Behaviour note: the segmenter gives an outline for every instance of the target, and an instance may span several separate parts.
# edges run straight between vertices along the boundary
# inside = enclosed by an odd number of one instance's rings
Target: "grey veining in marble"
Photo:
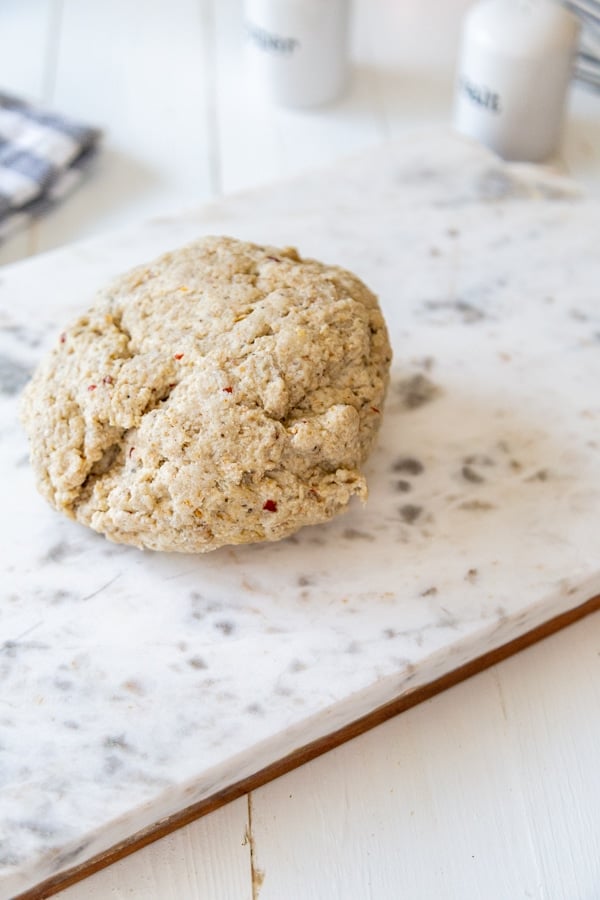
[[[146,224],[135,231],[68,248],[0,272],[0,460],[3,479],[0,632],[0,897],[8,897],[78,863],[389,701],[591,597],[600,587],[600,258],[597,247],[600,208],[579,198],[572,186],[534,171],[513,170],[464,140],[439,132],[383,147],[324,172],[219,203],[202,211]],[[380,294],[396,352],[380,444],[368,464],[370,502],[325,526],[310,528],[279,544],[227,549],[205,556],[163,555],[117,546],[54,513],[35,492],[24,439],[16,420],[19,393],[32,366],[69,318],[110,275],[202,233],[220,233],[297,246],[302,253],[352,267]]]

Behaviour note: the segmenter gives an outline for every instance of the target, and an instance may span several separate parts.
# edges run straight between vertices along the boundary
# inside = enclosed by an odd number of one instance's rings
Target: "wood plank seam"
[[[256,849],[255,838],[253,828],[253,795],[251,790],[247,796],[248,820],[248,829],[247,834],[249,846],[249,850],[251,877],[251,882],[252,900],[259,900],[259,892],[265,877],[264,871],[259,868],[256,863]]]
[[[213,197],[221,197],[223,193],[223,181],[221,163],[221,146],[218,109],[218,70],[216,56],[216,4],[219,0],[204,0],[203,7],[203,24],[202,47],[205,58],[206,88],[206,107],[207,129],[209,144],[209,175],[211,190]]]
[[[45,104],[52,105],[54,99],[61,40],[61,30],[63,18],[64,0],[52,0],[47,31],[43,70],[43,84],[41,90],[41,95]]]

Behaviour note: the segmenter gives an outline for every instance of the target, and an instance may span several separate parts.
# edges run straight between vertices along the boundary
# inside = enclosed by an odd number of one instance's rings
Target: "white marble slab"
[[[600,590],[600,256],[598,249],[599,206],[580,199],[572,186],[542,173],[505,167],[486,152],[443,131],[379,148],[330,170],[121,234],[62,250],[0,271],[0,455],[2,478],[0,641],[0,898],[12,897],[392,700],[585,601]],[[278,544],[231,549],[204,556],[160,555],[115,545],[54,513],[36,493],[26,458],[26,442],[16,421],[19,390],[39,356],[104,281],[124,268],[204,233],[227,233],[260,241],[295,244],[301,252],[351,267],[380,294],[395,349],[393,380],[378,448],[369,463],[370,501],[335,521]]]

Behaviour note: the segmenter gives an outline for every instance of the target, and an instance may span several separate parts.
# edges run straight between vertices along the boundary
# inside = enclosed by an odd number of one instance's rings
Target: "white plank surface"
[[[157,896],[164,900],[224,900],[230,898],[237,900],[252,900],[251,847],[248,831],[248,799],[244,797],[139,851],[132,857],[128,857],[101,871],[83,883],[74,885],[60,893],[61,900],[78,900],[85,897],[89,900],[146,900]]]
[[[108,898],[247,900],[331,900],[451,898],[590,900],[600,896],[600,777],[596,759],[600,735],[600,615],[595,615],[519,655],[139,852],[59,894],[63,900],[104,900]],[[394,3],[390,0],[356,0],[353,40],[357,68],[352,91],[337,107],[306,113],[275,112],[251,97],[246,88],[240,51],[240,0],[155,0],[143,5],[129,0],[6,0],[0,6],[0,86],[107,128],[106,146],[88,183],[59,210],[0,248],[0,263],[152,215],[167,213],[226,191],[252,186],[352,152],[425,123],[447,121],[459,24],[467,0]],[[589,191],[600,196],[600,96],[575,89],[562,160]]]
[[[600,840],[597,811],[600,807],[600,779],[595,762],[600,707],[599,674],[600,616],[595,616],[411,710],[313,763],[254,793],[253,826],[258,865],[265,873],[261,900],[313,898],[453,898],[591,898],[600,895]]]
[[[30,101],[42,102],[47,99],[47,91],[52,81],[52,64],[58,45],[60,0],[3,0],[0,13],[0,89],[9,93],[14,93]]]
[[[102,2],[63,0],[50,104],[66,114],[98,125],[106,131],[105,145],[90,179],[72,198],[40,224],[37,249],[44,250],[149,216],[173,212],[199,203],[215,193],[211,178],[214,153],[213,133],[207,127],[211,79],[209,61],[209,5],[190,0],[169,3],[164,0],[149,0],[141,6],[136,0],[106,0]]]

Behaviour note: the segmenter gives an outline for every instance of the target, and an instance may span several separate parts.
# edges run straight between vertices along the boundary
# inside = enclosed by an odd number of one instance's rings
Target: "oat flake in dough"
[[[98,295],[92,308],[66,330],[25,389],[22,417],[30,438],[32,463],[41,493],[59,510],[116,541],[156,550],[192,552],[213,550],[223,545],[281,539],[306,525],[324,522],[345,509],[352,496],[366,497],[366,481],[359,469],[372,447],[380,422],[391,356],[385,324],[375,296],[350,272],[299,257],[295,250],[258,246],[228,238],[206,238],[123,275]]]

